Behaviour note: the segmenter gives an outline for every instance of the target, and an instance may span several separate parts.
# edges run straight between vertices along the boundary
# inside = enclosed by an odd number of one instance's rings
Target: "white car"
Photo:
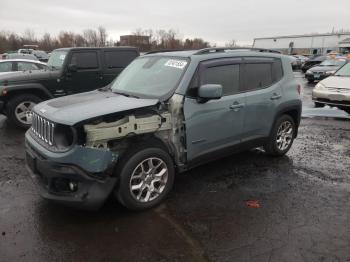
[[[327,78],[321,81],[317,84],[313,90],[312,94],[312,98],[314,102],[316,107],[322,107],[326,105],[335,106],[345,111],[350,114],[350,62],[349,62],[336,71],[334,75]]]
[[[6,59],[4,60],[0,60],[0,74],[6,73],[19,71],[36,70],[48,69],[48,67],[45,63],[38,61],[22,59]]]

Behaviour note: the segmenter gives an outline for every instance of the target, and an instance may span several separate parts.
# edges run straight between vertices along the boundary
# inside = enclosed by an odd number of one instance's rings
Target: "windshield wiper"
[[[98,91],[103,92],[111,91],[111,86],[107,86],[97,89]]]
[[[138,97],[138,96],[125,93],[116,91],[113,91],[113,93],[121,95],[128,97],[139,98],[141,97]]]

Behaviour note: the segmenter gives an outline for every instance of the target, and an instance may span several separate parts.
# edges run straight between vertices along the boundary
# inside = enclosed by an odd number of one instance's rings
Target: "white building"
[[[319,34],[299,35],[281,36],[271,37],[255,38],[254,40],[253,47],[258,48],[264,48],[278,50],[284,53],[307,54],[324,54],[328,53],[332,51],[344,52],[350,52],[350,33],[330,33],[328,34]]]

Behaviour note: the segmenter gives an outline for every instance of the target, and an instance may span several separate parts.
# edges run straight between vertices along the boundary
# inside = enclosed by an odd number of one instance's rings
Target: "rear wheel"
[[[10,121],[17,126],[24,129],[28,129],[31,126],[32,122],[32,110],[34,106],[42,101],[43,100],[34,95],[28,94],[21,94],[23,95],[16,96],[11,99],[8,103],[7,106],[7,114],[8,116]]]
[[[167,195],[171,189],[174,181],[175,169],[171,158],[167,152],[160,148],[142,148],[128,153],[123,162],[125,162],[119,167],[120,173],[119,172],[120,179],[119,184],[115,191],[115,193],[120,203],[132,210],[144,210],[158,205]]]
[[[292,145],[295,136],[296,128],[294,121],[289,115],[283,115],[278,118],[273,127],[268,141],[264,147],[265,152],[270,155],[275,156],[281,156],[286,154],[289,150]]]

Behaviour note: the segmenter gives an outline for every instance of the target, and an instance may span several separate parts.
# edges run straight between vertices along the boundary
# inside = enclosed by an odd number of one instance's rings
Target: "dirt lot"
[[[304,115],[298,137],[287,156],[280,158],[269,158],[260,150],[250,151],[207,164],[177,177],[174,188],[168,199],[160,207],[141,213],[129,212],[111,200],[98,212],[92,213],[74,210],[52,204],[39,197],[24,167],[23,132],[15,129],[4,118],[0,118],[0,261],[252,261],[256,262],[263,261],[350,261],[350,120],[344,112],[336,109],[313,109],[310,97],[311,86],[304,87]],[[247,206],[247,200],[253,200],[253,206]]]

